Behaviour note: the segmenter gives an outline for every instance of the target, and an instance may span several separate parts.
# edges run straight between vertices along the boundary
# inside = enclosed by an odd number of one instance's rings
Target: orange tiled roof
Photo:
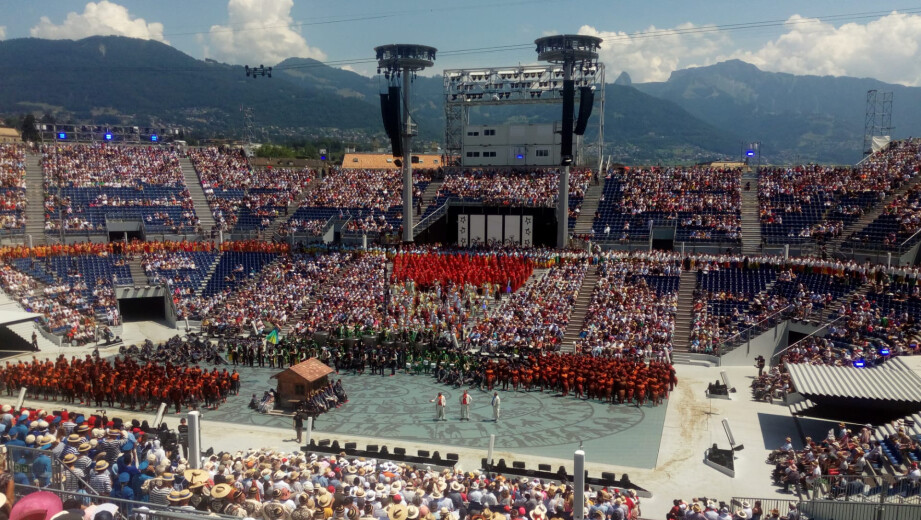
[[[392,155],[388,154],[358,153],[345,154],[342,165],[342,169],[398,169],[394,163]],[[437,154],[413,154],[419,157],[420,162],[413,165],[416,168],[437,168],[442,166],[441,156]]]
[[[316,358],[311,358],[289,368],[287,370],[271,377],[276,378],[284,372],[291,371],[309,382],[316,381],[335,371],[320,361]]]

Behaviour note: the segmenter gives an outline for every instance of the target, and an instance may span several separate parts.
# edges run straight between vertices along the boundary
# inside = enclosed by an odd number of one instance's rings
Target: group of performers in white
[[[447,400],[443,393],[439,392],[436,398],[430,401],[435,403],[436,421],[446,421],[446,408]],[[473,400],[471,396],[466,389],[459,399],[461,414],[460,420],[470,420],[469,410]],[[493,421],[498,422],[500,415],[501,399],[497,392],[494,392],[491,401],[491,406],[493,410]]]

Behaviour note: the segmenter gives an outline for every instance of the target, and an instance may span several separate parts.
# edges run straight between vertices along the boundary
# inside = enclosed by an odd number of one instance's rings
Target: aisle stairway
[[[575,348],[575,343],[579,338],[589,307],[591,303],[595,288],[600,277],[596,266],[589,266],[570,314],[569,321],[562,340],[561,347],[561,352],[568,353],[574,352]]]
[[[694,291],[696,287],[697,277],[695,271],[682,271],[680,277],[680,283],[678,295],[677,312],[675,325],[675,329],[672,340],[673,346],[673,353],[689,352],[689,338],[693,322]]]
[[[438,192],[443,184],[443,181],[439,180],[433,180],[427,185],[426,189],[423,193],[422,197],[423,209],[427,208],[430,205],[436,200]],[[419,202],[413,201],[417,204]]]
[[[760,210],[758,198],[758,174],[752,170],[743,174],[741,181],[742,185],[741,200],[741,216],[742,250],[742,255],[756,255],[760,253],[761,249],[761,239]],[[750,183],[750,189],[744,190],[746,183]]]
[[[598,209],[604,185],[602,182],[598,184],[590,184],[581,205],[580,212],[576,221],[573,232],[576,235],[582,235],[591,233],[595,214]]]
[[[854,233],[860,231],[879,217],[883,213],[885,209],[895,198],[904,194],[911,188],[921,182],[921,175],[917,175],[892,192],[876,206],[866,212],[854,222],[843,229],[840,236],[828,242],[827,246],[828,252],[837,251],[846,240]]]
[[[279,241],[284,240],[284,236],[278,233],[281,226],[291,218],[307,197],[311,193],[319,187],[321,182],[319,178],[314,178],[311,182],[307,184],[298,196],[287,205],[287,210],[285,214],[276,218],[272,223],[271,227],[267,231],[266,236],[271,236],[273,240]]]
[[[26,158],[26,186],[27,208],[25,213],[26,219],[25,233],[32,236],[33,245],[45,244],[44,223],[43,171],[40,164],[41,154],[27,153]],[[28,244],[28,237],[25,242]]]
[[[196,215],[200,222],[201,228],[207,237],[215,224],[214,218],[206,197],[204,193],[198,176],[191,161],[188,157],[181,157],[180,163],[186,185],[188,189],[193,202]]]
[[[32,341],[32,333],[36,334],[39,351],[48,352],[59,350],[59,346],[50,341],[37,330],[37,324],[33,321],[29,321],[6,326],[9,330],[17,335],[31,345]]]
[[[140,257],[134,257],[128,261],[128,264],[134,286],[140,286],[149,285],[150,282],[142,265],[142,261]]]
[[[209,282],[213,277],[217,269],[217,267],[223,254],[223,253],[216,254],[211,264],[203,277],[199,287],[196,288],[195,293],[195,297],[201,297]]]

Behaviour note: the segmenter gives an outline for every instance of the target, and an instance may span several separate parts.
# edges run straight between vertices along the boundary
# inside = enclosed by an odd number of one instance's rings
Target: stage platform
[[[460,421],[459,397],[464,389],[449,388],[426,375],[399,374],[392,376],[331,374],[331,378],[340,377],[351,401],[340,408],[320,416],[315,428],[320,432],[390,440],[386,444],[392,449],[403,441],[410,443],[431,443],[486,451],[490,434],[496,434],[496,452],[569,459],[582,441],[590,462],[649,469],[655,467],[668,403],[656,407],[615,405],[564,397],[552,393],[501,391],[502,413],[498,424],[492,421],[491,393],[472,389],[471,421]],[[246,407],[254,393],[261,397],[264,391],[274,387],[275,381],[269,379],[278,369],[241,367],[241,394],[231,398],[216,411],[203,410],[203,417],[208,420],[286,428],[294,428],[291,417],[259,414]],[[447,421],[436,422],[433,400],[440,391],[447,396]]]

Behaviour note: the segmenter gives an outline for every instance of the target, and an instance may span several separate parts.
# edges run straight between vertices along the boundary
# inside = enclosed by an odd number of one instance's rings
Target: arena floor
[[[443,454],[454,451],[460,455],[459,467],[466,470],[478,468],[480,459],[486,456],[488,432],[498,432],[495,458],[523,461],[531,469],[542,463],[572,468],[572,453],[582,435],[587,458],[586,468],[593,476],[605,471],[629,475],[631,480],[651,492],[654,497],[643,501],[643,517],[662,518],[675,497],[789,497],[770,484],[770,467],[763,462],[768,452],[782,443],[785,435],[796,435],[796,427],[786,406],[751,401],[747,386],[756,371],[751,367],[710,368],[678,365],[678,385],[667,406],[641,409],[604,405],[554,397],[549,394],[503,393],[503,420],[497,425],[481,419],[491,417],[487,394],[475,392],[470,424],[458,421],[457,393],[423,376],[342,376],[352,402],[320,419],[314,436],[345,442],[405,447],[410,454],[417,449],[439,450]],[[243,392],[215,411],[205,411],[202,434],[204,445],[231,451],[270,446],[287,452],[298,450],[290,417],[259,415],[246,407],[253,392],[260,393],[271,386],[268,378],[278,370],[258,369],[243,373]],[[731,478],[703,465],[703,451],[714,443],[726,447],[726,439],[720,420],[730,418],[735,437],[747,447],[736,456],[737,478]],[[147,338],[162,342],[178,332],[155,322],[126,323],[123,337],[128,345]],[[730,401],[704,398],[705,388],[725,370],[740,390]],[[429,402],[440,390],[449,392],[448,422],[435,425],[433,404]],[[81,356],[93,351],[91,347],[45,347],[38,357]],[[120,410],[111,414],[150,420],[154,414]],[[165,418],[173,429],[182,416],[170,413]],[[28,399],[28,405],[47,407],[49,402]],[[117,347],[102,348],[102,355],[116,355]],[[614,432],[599,438],[602,426]],[[30,360],[33,354],[28,352],[16,358]]]
[[[589,462],[644,468],[655,468],[668,403],[656,407],[644,406],[613,405],[561,396],[557,393],[501,391],[502,413],[499,423],[492,421],[491,394],[477,389],[472,390],[471,421],[460,421],[459,399],[463,389],[456,389],[440,384],[430,376],[399,373],[392,375],[340,375],[350,401],[341,407],[320,416],[315,428],[325,433],[392,439],[389,447],[400,446],[400,440],[416,443],[432,443],[486,450],[490,434],[496,434],[496,450],[566,459],[583,443]],[[291,428],[292,418],[255,413],[247,407],[253,393],[259,395],[276,384],[271,378],[279,369],[241,367],[241,393],[214,411],[203,411],[204,419],[244,424]],[[433,400],[440,391],[447,397],[446,422],[436,422]]]

